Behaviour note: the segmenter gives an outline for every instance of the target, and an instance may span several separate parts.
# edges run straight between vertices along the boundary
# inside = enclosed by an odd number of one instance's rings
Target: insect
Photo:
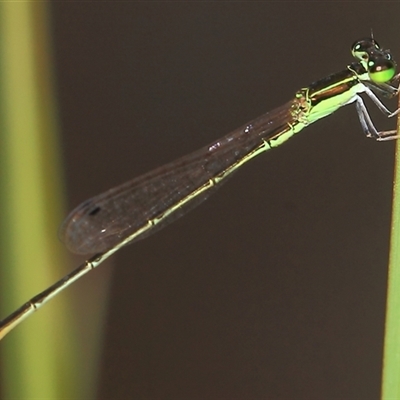
[[[247,162],[264,152],[279,146],[312,123],[333,113],[347,104],[355,103],[361,126],[366,136],[381,141],[397,139],[396,131],[377,131],[359,94],[365,92],[380,110],[389,117],[397,114],[399,110],[391,113],[377,96],[395,97],[399,89],[391,84],[396,80],[396,65],[389,50],[382,49],[373,37],[355,41],[352,47],[352,53],[356,61],[347,66],[344,70],[321,79],[297,91],[293,99],[284,105],[266,113],[207,146],[155,170],[107,191],[84,202],[72,211],[61,226],[61,238],[70,251],[81,254],[95,254],[76,269],[48,288],[34,297],[0,322],[0,339],[45,303],[62,291],[82,276],[95,268],[123,246],[146,237],[175,220],[203,201],[220,186],[222,181]]]

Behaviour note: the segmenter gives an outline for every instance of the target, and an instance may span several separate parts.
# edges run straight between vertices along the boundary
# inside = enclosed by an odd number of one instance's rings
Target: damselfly
[[[199,150],[84,202],[71,212],[62,225],[60,236],[70,251],[81,254],[95,254],[83,264],[44,291],[34,297],[6,318],[0,322],[0,339],[45,303],[88,272],[95,268],[123,246],[146,237],[170,223],[204,200],[219,187],[222,181],[248,161],[266,151],[277,147],[312,123],[331,114],[343,106],[354,102],[365,136],[381,141],[397,138],[396,131],[377,131],[359,94],[365,92],[381,111],[389,117],[397,114],[398,110],[392,114],[379,99],[376,94],[391,98],[398,94],[398,88],[391,85],[396,79],[395,74],[396,65],[389,51],[381,48],[373,38],[366,38],[353,43],[352,53],[356,60],[342,71],[321,79],[298,91],[292,100],[280,107],[261,116]]]

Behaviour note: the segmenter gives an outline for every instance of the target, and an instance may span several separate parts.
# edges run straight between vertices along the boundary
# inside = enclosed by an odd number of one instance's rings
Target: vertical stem
[[[57,138],[57,117],[53,89],[47,4],[31,2],[1,2],[0,7],[0,240],[0,298],[1,314],[6,315],[26,300],[30,295],[46,287],[65,271],[65,254],[56,237],[57,226],[61,218],[62,197]],[[82,391],[76,379],[81,374],[73,368],[79,364],[75,358],[80,355],[73,337],[74,324],[71,319],[72,312],[68,308],[67,298],[63,297],[49,306],[35,318],[27,321],[1,342],[2,399],[64,399],[85,398],[76,395]]]
[[[388,286],[386,312],[383,367],[382,384],[382,400],[389,400],[400,399],[400,140],[397,140],[393,200],[390,255],[388,278]],[[400,135],[400,113],[397,120],[397,127],[398,135]],[[400,107],[400,97],[398,106]]]

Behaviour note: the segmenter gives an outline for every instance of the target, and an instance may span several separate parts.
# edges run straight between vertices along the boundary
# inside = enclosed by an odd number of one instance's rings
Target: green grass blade
[[[0,6],[0,297],[1,315],[5,316],[65,273],[70,267],[66,266],[66,255],[57,238],[57,227],[64,214],[57,139],[57,117],[52,85],[53,84],[48,29],[48,15],[46,3],[19,2],[2,2]],[[52,302],[19,326],[0,342],[2,381],[2,399],[68,399],[83,398],[79,379],[84,376],[78,368],[79,347],[74,338],[74,324],[67,294]]]
[[[391,400],[400,399],[400,140],[397,141],[393,205],[390,257],[388,279],[388,288],[386,312],[384,351],[382,386],[382,400]],[[400,134],[400,118],[398,118],[398,134]]]

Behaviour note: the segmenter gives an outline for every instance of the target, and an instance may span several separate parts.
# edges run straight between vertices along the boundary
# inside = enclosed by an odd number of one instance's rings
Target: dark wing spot
[[[94,216],[102,209],[98,206],[95,207],[87,213],[89,214],[87,215]]]

